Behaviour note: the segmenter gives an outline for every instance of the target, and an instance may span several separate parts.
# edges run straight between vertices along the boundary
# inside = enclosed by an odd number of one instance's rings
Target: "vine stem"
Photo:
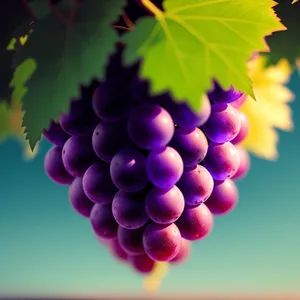
[[[21,0],[22,5],[24,6],[27,12],[34,21],[36,21],[36,17],[30,7],[28,3],[28,0]]]
[[[150,12],[158,19],[163,19],[164,17],[164,12],[161,10],[154,4],[149,0],[140,0],[141,4]]]

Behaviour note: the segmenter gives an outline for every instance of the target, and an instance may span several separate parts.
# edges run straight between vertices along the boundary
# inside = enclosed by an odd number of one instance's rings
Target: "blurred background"
[[[227,295],[240,294],[300,294],[300,171],[300,147],[299,136],[300,130],[300,83],[299,74],[295,71],[288,86],[297,97],[291,104],[295,129],[292,133],[280,133],[279,158],[275,163],[252,158],[252,168],[247,178],[238,184],[240,191],[240,202],[237,208],[227,216],[216,218],[214,231],[209,237],[194,244],[191,258],[185,265],[173,267],[163,282],[158,295],[165,293],[188,295],[217,294]],[[143,293],[142,278],[127,267],[114,260],[95,238],[88,222],[73,211],[68,202],[67,195],[67,188],[56,185],[46,177],[43,167],[44,155],[51,145],[45,141],[41,142],[39,154],[32,162],[25,162],[22,158],[22,150],[19,143],[9,140],[0,146],[0,291],[0,295],[93,296]]]

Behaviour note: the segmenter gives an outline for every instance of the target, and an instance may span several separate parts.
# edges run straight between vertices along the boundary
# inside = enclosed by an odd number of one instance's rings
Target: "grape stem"
[[[149,0],[140,0],[141,4],[151,13],[158,19],[163,19],[164,17],[164,12],[161,10]]]

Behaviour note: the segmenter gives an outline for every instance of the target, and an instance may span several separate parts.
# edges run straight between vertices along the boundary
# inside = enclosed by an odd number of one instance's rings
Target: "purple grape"
[[[244,94],[236,100],[230,103],[230,105],[234,107],[236,109],[238,109],[244,104],[248,97],[246,94]]]
[[[55,183],[63,185],[70,185],[72,182],[74,178],[73,176],[69,174],[64,166],[62,159],[62,148],[57,146],[53,146],[47,153],[44,160],[44,167],[47,174],[49,178],[55,182]]]
[[[184,198],[181,192],[175,184],[172,188],[167,189],[163,189],[155,187],[149,192],[147,196],[145,201],[146,211],[148,215],[155,223],[162,224],[169,224],[175,222],[179,218],[182,213],[184,209]]]
[[[146,160],[143,154],[139,151],[133,148],[126,148],[117,153],[113,158],[110,165],[110,173],[112,180],[117,187],[122,190],[131,193],[137,192],[141,190],[146,187],[149,181],[146,171]]]
[[[189,167],[194,166],[205,158],[208,148],[208,142],[203,132],[198,128],[191,129],[177,128],[171,141],[170,146],[174,148],[180,155],[183,161],[185,167]]]
[[[186,207],[183,213],[176,223],[180,231],[182,237],[188,240],[198,240],[203,239],[209,235],[213,228],[213,217],[210,211],[204,203],[199,206],[191,208],[192,207]]]
[[[143,239],[144,227],[143,227],[136,229],[128,229],[124,228],[121,226],[119,226],[118,231],[118,240],[121,247],[127,254],[132,255],[139,255],[144,254]]]
[[[127,69],[123,66],[123,57],[124,45],[120,43],[116,44],[116,51],[109,55],[109,62],[106,68],[106,74],[105,78],[110,81],[111,80],[116,81],[124,81],[126,74]]]
[[[250,167],[250,157],[248,153],[243,147],[239,146],[237,149],[239,154],[240,162],[239,167],[236,173],[235,174],[231,179],[235,180],[239,180],[244,178],[248,174]]]
[[[116,81],[105,81],[98,86],[95,90],[93,96],[93,108],[97,116],[101,119],[105,121],[119,121],[127,117],[132,104],[131,96],[128,88],[124,83]]]
[[[64,165],[67,171],[72,175],[76,177],[80,177],[84,175],[85,171],[89,168],[91,164],[95,163],[98,160],[93,150],[92,145],[91,136],[71,136],[65,144],[62,151],[62,157]]]
[[[180,178],[183,172],[183,162],[178,152],[174,149],[170,147],[166,147],[155,151],[151,151],[147,158],[146,167],[147,173],[150,180],[154,185],[160,188],[169,188],[176,184]]]
[[[149,85],[149,81],[141,79],[140,78],[138,73],[136,73],[133,77],[131,81],[131,91],[134,98],[142,103],[149,103],[161,105],[171,101],[170,95],[166,93],[157,95],[152,95],[150,94]]]
[[[62,128],[59,123],[52,120],[49,125],[48,129],[44,129],[43,132],[44,137],[51,143],[57,146],[63,147],[65,142],[70,138],[70,134],[69,136]]]
[[[234,209],[238,202],[238,190],[234,182],[230,179],[226,179],[226,180],[220,183],[215,185],[213,192],[209,199],[206,202],[207,207],[208,207],[212,214],[219,215],[221,215],[226,214],[230,212]]]
[[[144,104],[134,107],[130,113],[128,121],[128,131],[129,135],[134,143],[139,147],[143,149],[150,150],[157,149],[166,146],[170,141],[174,133],[174,124],[172,119],[168,112],[163,108],[157,105],[151,104]]]
[[[101,204],[107,204],[112,203],[114,197],[118,190],[114,184],[111,179],[109,170],[109,166],[103,163],[97,163],[90,166],[85,173],[83,177],[83,186],[85,193],[91,201]]]
[[[117,237],[118,223],[116,222],[112,213],[112,208],[111,204],[94,204],[93,208],[90,215],[90,219],[92,227],[95,233],[100,237],[107,239],[109,239]]]
[[[127,193],[123,191],[119,191],[115,196],[112,205],[112,209],[113,215],[118,224],[123,227],[127,229],[135,229],[139,228],[143,226],[147,223],[149,219],[146,212],[144,199],[142,198],[140,194],[133,194]]]
[[[93,110],[91,102],[91,96],[89,91],[85,91],[81,99],[73,99],[70,105],[69,112],[60,116],[60,124],[64,131],[71,135],[79,136],[84,135],[90,134],[94,129],[99,121]]]
[[[238,152],[235,146],[231,142],[227,142],[223,144],[210,143],[208,150],[207,156],[205,158],[203,162],[205,167],[210,173],[214,179],[222,181],[233,176],[237,171],[240,163],[239,158]]]
[[[143,243],[145,251],[148,256],[155,261],[169,261],[173,259],[179,253],[182,241],[179,229],[174,223],[167,225],[158,224],[154,223],[151,223],[146,226],[143,237]]]
[[[215,103],[229,103],[235,101],[243,95],[244,94],[240,91],[235,91],[234,87],[231,85],[230,89],[226,90],[222,89],[222,88],[215,80],[214,82],[214,86],[213,90],[208,93],[208,95],[209,99]]]
[[[249,122],[247,117],[244,113],[240,112],[241,127],[236,137],[231,141],[233,144],[237,144],[242,142],[247,136],[249,132]]]
[[[117,260],[122,261],[127,261],[128,257],[128,255],[122,248],[119,243],[118,238],[113,238],[110,243],[110,247],[109,248],[111,251],[113,255]]]
[[[211,105],[208,98],[207,97],[203,97],[202,107],[201,108],[199,113],[197,114],[196,115],[186,103],[180,103],[170,102],[167,106],[167,108],[173,119],[176,124],[183,128],[192,129],[196,127],[201,127],[208,119],[210,115],[211,111]]]
[[[93,148],[98,157],[105,162],[110,163],[115,154],[130,144],[130,140],[127,133],[126,122],[120,121],[122,122],[101,122],[95,129],[93,134],[92,141]]]
[[[212,141],[216,143],[224,143],[230,141],[236,137],[239,132],[241,127],[241,123],[240,114],[235,108],[228,104],[213,104],[211,114],[207,122],[203,125],[203,130],[207,137]]]
[[[185,170],[178,183],[176,184],[181,191],[184,197],[185,203],[189,206],[197,206],[206,201],[211,194],[213,189],[214,183],[213,179],[207,169],[202,166],[198,165],[194,168]]]
[[[179,264],[183,263],[189,258],[191,251],[191,242],[185,239],[182,239],[182,241],[181,246],[179,252],[170,262],[170,263],[175,264]]]
[[[145,254],[141,254],[143,255],[136,255],[130,256],[128,257],[128,261],[135,271],[142,274],[148,274],[152,272],[154,268],[155,264],[155,262]]]
[[[75,210],[79,214],[84,217],[89,218],[92,209],[94,205],[94,203],[89,200],[85,194],[82,185],[82,178],[78,177],[76,178],[75,178],[73,182],[69,188],[69,200],[72,206]]]

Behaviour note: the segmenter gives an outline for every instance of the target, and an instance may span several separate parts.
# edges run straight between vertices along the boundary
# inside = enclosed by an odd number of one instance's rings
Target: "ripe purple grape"
[[[126,122],[122,121],[118,122],[106,122],[102,121],[95,129],[92,138],[92,142],[93,148],[96,154],[99,158],[105,162],[110,163],[115,154],[130,144],[130,140],[128,136],[126,126]]]
[[[146,159],[143,154],[139,151],[133,148],[128,147],[122,150],[115,155],[112,160],[110,166],[110,173],[112,180],[117,187],[122,190],[131,193],[137,192],[141,190],[146,187],[149,181],[146,171]]]
[[[141,254],[143,255],[132,255],[128,257],[128,261],[135,271],[141,274],[147,274],[152,272],[154,268],[155,264],[155,263],[150,257],[145,254]]]
[[[212,141],[216,143],[224,143],[230,141],[236,137],[239,132],[241,127],[241,123],[240,114],[235,108],[228,104],[213,104],[211,114],[207,122],[203,125],[203,130],[207,137]]]
[[[48,128],[43,130],[43,134],[46,139],[51,143],[57,146],[63,147],[65,143],[70,137],[70,135],[65,132],[62,128],[59,123],[52,120]]]
[[[60,116],[60,124],[64,131],[71,135],[78,136],[90,134],[92,132],[99,121],[93,110],[91,102],[90,95],[86,94],[80,99],[75,99],[71,102],[69,112]]]
[[[227,214],[233,210],[236,206],[238,202],[238,190],[234,182],[230,179],[226,179],[226,180],[215,185],[213,192],[209,199],[206,202],[207,207],[208,207],[212,214],[219,215]]]
[[[118,223],[116,222],[112,213],[112,208],[111,204],[94,204],[93,208],[90,215],[90,221],[93,229],[97,236],[107,239],[109,239],[117,237]]]
[[[62,148],[57,146],[53,146],[47,153],[44,160],[44,167],[47,174],[49,178],[55,182],[55,183],[63,185],[70,185],[72,182],[74,178],[71,174],[69,174],[65,167],[63,163],[62,156]]]
[[[181,264],[185,262],[189,257],[191,252],[191,242],[185,239],[182,239],[182,241],[180,249],[178,253],[170,262],[170,263],[175,264]]]
[[[145,231],[143,237],[143,243],[145,251],[148,256],[155,261],[170,261],[179,253],[182,241],[179,229],[174,223],[167,225],[158,224],[154,223],[151,223],[146,226]]]
[[[208,148],[208,143],[207,139],[202,131],[198,128],[187,129],[181,128],[177,128],[171,141],[170,146],[174,148],[180,155],[183,161],[185,167],[189,167],[194,166],[205,158]]]
[[[68,139],[63,148],[62,153],[62,159],[65,167],[68,172],[75,177],[80,177],[84,175],[85,171],[89,168],[91,164],[95,163],[98,160],[93,150],[91,136],[73,136]]]
[[[206,237],[210,234],[213,228],[213,217],[210,211],[204,203],[199,206],[195,207],[186,207],[183,213],[179,219],[176,223],[180,231],[182,237],[186,239],[191,241],[204,239]]]
[[[112,181],[110,175],[109,166],[102,162],[91,165],[84,174],[83,179],[83,186],[85,193],[91,201],[101,204],[105,204],[112,203],[114,197],[118,190]]]
[[[117,260],[122,261],[127,261],[128,257],[128,255],[122,248],[119,243],[118,238],[113,238],[110,243],[109,248],[111,251],[113,255]]]
[[[215,180],[222,181],[233,176],[237,171],[240,163],[239,158],[238,152],[235,146],[231,142],[227,142],[223,144],[210,143],[207,155],[203,162],[204,166],[210,173]]]
[[[215,80],[214,82],[214,86],[213,90],[208,93],[208,95],[209,99],[215,103],[230,103],[237,100],[239,98],[244,94],[240,91],[235,91],[234,87],[231,85],[230,89],[226,90],[224,90]]]
[[[175,184],[172,188],[167,189],[163,189],[155,187],[147,194],[145,205],[146,205],[146,211],[148,215],[155,223],[162,224],[170,224],[174,222],[179,218],[182,213],[184,209],[184,198],[181,192]]]
[[[244,113],[240,112],[239,111],[241,123],[241,127],[237,135],[231,142],[233,144],[237,144],[242,142],[247,136],[249,132],[249,122],[247,117]]]
[[[250,167],[250,157],[246,149],[241,146],[237,147],[237,148],[239,155],[240,162],[239,167],[237,171],[233,177],[231,179],[235,180],[239,180],[244,178],[248,174]]]
[[[139,255],[144,254],[143,239],[144,227],[143,227],[136,229],[127,229],[121,226],[119,226],[118,231],[118,238],[119,244],[121,247],[127,254],[132,255]]]
[[[129,115],[128,124],[128,131],[129,135],[134,143],[139,147],[147,150],[158,149],[167,145],[170,141],[174,133],[174,124],[172,118],[166,110],[160,106],[152,104],[142,104],[133,108]]]
[[[112,205],[112,209],[113,215],[118,224],[123,227],[127,229],[135,229],[139,228],[143,226],[148,222],[149,218],[146,212],[145,207],[145,202],[141,195],[137,194],[127,193],[123,191],[119,191],[115,196]]]
[[[92,209],[94,205],[94,203],[89,200],[85,194],[82,185],[82,178],[78,177],[74,179],[74,180],[69,188],[69,200],[72,206],[80,215],[84,217],[89,218]]]
[[[178,152],[174,149],[170,147],[164,147],[159,150],[151,151],[147,158],[146,167],[147,173],[150,180],[154,185],[160,188],[169,188],[176,184],[180,178],[183,172],[183,162]]]
[[[214,181],[207,169],[202,166],[198,165],[194,168],[185,170],[177,184],[178,188],[180,189],[183,195],[186,205],[191,206],[197,206],[206,201],[211,194],[214,186]]]
[[[208,119],[210,115],[211,111],[211,105],[208,98],[207,97],[203,97],[202,107],[201,108],[199,113],[197,114],[196,115],[186,103],[180,103],[170,102],[167,106],[167,108],[173,119],[176,124],[183,128],[191,129],[197,127],[201,127]]]
[[[130,110],[132,104],[132,100],[129,91],[128,86],[122,82],[114,81],[105,81],[98,86],[95,90],[93,94],[93,98],[92,102],[94,111],[99,118],[105,121],[119,121],[127,117]]]

